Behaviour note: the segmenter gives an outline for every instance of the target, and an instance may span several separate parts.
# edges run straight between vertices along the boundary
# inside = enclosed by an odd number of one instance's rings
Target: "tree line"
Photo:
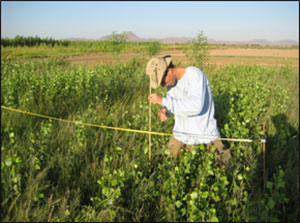
[[[33,37],[32,36],[26,37],[21,36],[17,35],[16,37],[11,39],[9,38],[1,38],[1,46],[6,47],[12,46],[15,47],[19,46],[23,47],[25,46],[30,47],[44,45],[53,47],[58,45],[62,46],[66,46],[70,45],[70,41],[66,40],[56,40],[50,37],[51,38],[45,37],[47,38],[41,38],[37,36]]]

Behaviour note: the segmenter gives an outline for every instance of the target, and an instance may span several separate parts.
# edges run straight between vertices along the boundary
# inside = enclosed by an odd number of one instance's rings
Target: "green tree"
[[[157,41],[152,41],[154,42],[149,42],[149,44],[146,49],[146,52],[149,57],[151,57],[157,54],[159,53],[157,52],[159,52],[161,48],[161,44]]]
[[[185,55],[188,57],[191,65],[197,66],[202,69],[205,67],[205,63],[208,61],[209,55],[209,49],[206,36],[205,36],[203,31],[199,31],[201,32],[197,35],[197,37],[192,40],[191,44],[188,44],[186,48],[184,50]]]
[[[109,39],[111,44],[111,51],[114,61],[117,56],[118,58],[120,53],[124,47],[125,44],[127,40],[127,37],[125,33],[124,32],[120,34],[118,34],[115,30],[111,35]]]

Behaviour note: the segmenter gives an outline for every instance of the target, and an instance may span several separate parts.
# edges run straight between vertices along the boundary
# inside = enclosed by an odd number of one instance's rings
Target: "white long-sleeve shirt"
[[[162,97],[162,107],[167,107],[168,113],[174,114],[175,118],[175,124],[173,130],[174,137],[178,140],[186,144],[197,144],[208,143],[220,136],[217,126],[217,122],[214,116],[214,104],[209,82],[205,74],[199,69],[197,67],[189,66],[182,77],[176,81],[174,86],[167,87],[167,97]]]

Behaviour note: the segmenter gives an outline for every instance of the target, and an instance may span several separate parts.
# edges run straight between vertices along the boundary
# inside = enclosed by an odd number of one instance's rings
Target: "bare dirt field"
[[[299,50],[297,49],[250,49],[246,49],[238,48],[236,49],[214,49],[211,51],[211,55],[214,56],[222,56],[226,55],[227,56],[239,56],[241,55],[246,56],[250,56],[279,57],[295,58],[299,58]]]
[[[208,62],[210,64],[214,64],[218,66],[229,64],[243,64],[254,65],[254,64],[267,66],[278,67],[282,65],[287,60],[291,62],[294,69],[299,70],[299,49],[251,49],[233,48],[231,49],[212,49],[210,52],[210,58]],[[108,53],[103,53],[99,54],[86,54],[74,56],[72,57],[71,64],[94,65],[101,63],[111,63],[113,59],[112,55]],[[176,63],[180,62],[184,64],[188,63],[188,59],[182,51],[176,50],[170,50],[166,51],[161,51],[157,56],[172,55],[175,64]],[[140,53],[121,53],[119,57],[119,61],[126,62],[135,57],[145,57],[147,56]]]

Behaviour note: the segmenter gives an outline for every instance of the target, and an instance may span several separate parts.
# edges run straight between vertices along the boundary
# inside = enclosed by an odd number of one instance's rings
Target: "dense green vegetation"
[[[290,66],[286,64],[280,70],[259,66],[228,65],[218,69],[206,67],[205,71],[210,81],[213,93],[218,124],[222,137],[262,139],[262,122],[266,120],[267,132],[266,174],[267,182],[263,183],[262,146],[260,142],[248,143],[225,142],[233,157],[232,163],[225,168],[221,168],[215,160],[215,153],[206,150],[204,145],[194,146],[192,153],[184,153],[177,162],[167,158],[165,145],[169,137],[159,136],[152,136],[152,159],[150,164],[148,158],[148,135],[97,128],[34,117],[1,109],[1,221],[8,221],[263,221],[273,221],[292,222],[299,221],[299,149],[299,121],[289,123],[288,90],[282,84],[284,80],[290,80],[294,75]],[[118,63],[89,68],[82,66],[72,67],[67,60],[51,59],[24,62],[1,58],[1,105],[47,115],[90,123],[144,130],[148,130],[148,80],[145,74],[145,59],[134,59],[127,63]],[[172,117],[167,123],[160,123],[157,117],[158,107],[152,107],[152,131],[171,133],[174,121]],[[160,88],[156,91],[165,95],[164,89]]]
[[[1,46],[6,47],[19,47],[17,46],[24,47],[24,46],[31,47],[43,45],[49,46],[53,47],[59,45],[64,46],[68,46],[70,43],[70,41],[64,40],[56,40],[52,38],[41,38],[37,36],[33,37],[25,37],[17,35],[15,38],[1,38]]]

